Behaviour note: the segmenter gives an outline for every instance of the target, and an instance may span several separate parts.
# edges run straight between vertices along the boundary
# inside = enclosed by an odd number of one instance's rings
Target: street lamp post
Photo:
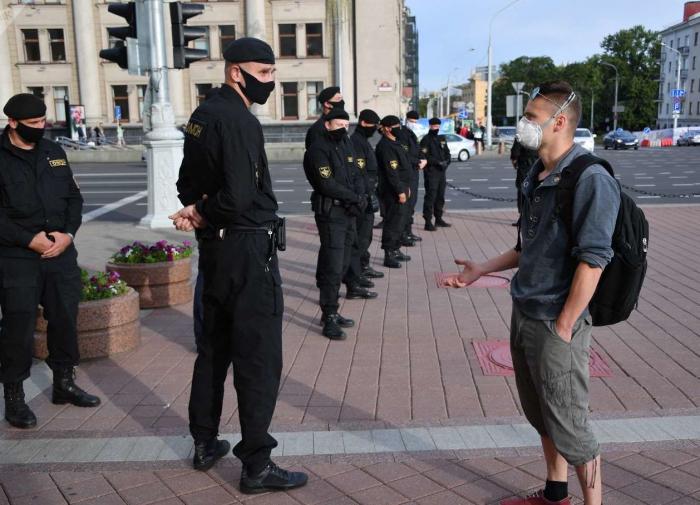
[[[520,0],[513,0],[495,13],[492,15],[489,25],[488,50],[487,88],[487,108],[486,145],[489,150],[492,146],[492,87],[493,83],[492,68],[492,28],[494,20],[498,15],[509,7],[518,2]]]
[[[618,99],[619,77],[619,73],[617,68],[615,65],[602,61],[599,62],[603,65],[608,66],[614,69],[616,74],[615,81],[614,107],[613,116],[614,123],[613,124],[613,130],[617,130],[618,106]]]
[[[446,112],[443,117],[448,116],[449,116],[451,111],[450,106],[450,84],[453,73],[457,70],[459,70],[459,67],[455,67],[450,73],[448,76],[447,83],[446,109]]]
[[[676,89],[681,89],[681,74],[682,58],[682,54],[679,49],[674,48],[667,44],[661,41],[661,45],[662,45],[675,52],[678,54],[677,68],[677,72]],[[673,119],[674,137],[675,135],[675,131],[678,125],[678,113],[674,112],[673,115]]]

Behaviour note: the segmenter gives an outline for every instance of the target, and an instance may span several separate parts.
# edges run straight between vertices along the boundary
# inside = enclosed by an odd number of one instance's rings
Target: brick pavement
[[[280,259],[285,286],[284,359],[283,383],[272,429],[279,432],[339,431],[524,423],[512,377],[485,376],[479,367],[471,340],[507,338],[510,313],[509,295],[505,289],[445,290],[435,286],[434,272],[454,270],[454,257],[484,258],[514,245],[511,210],[450,215],[454,228],[424,235],[425,241],[409,251],[414,261],[377,281],[378,301],[343,301],[341,313],[359,321],[345,342],[330,342],[319,335],[317,295],[313,279],[317,241],[312,219],[307,217],[290,219],[288,249]],[[595,419],[613,419],[700,415],[699,268],[694,261],[700,242],[700,206],[664,207],[646,208],[651,223],[650,266],[639,309],[628,322],[609,328],[594,328],[594,345],[613,370],[613,376],[591,380],[591,408]],[[30,401],[41,423],[35,432],[21,432],[2,426],[0,437],[28,446],[29,439],[90,438],[97,444],[112,437],[179,436],[187,435],[187,403],[193,354],[190,307],[183,306],[143,313],[143,344],[134,352],[82,364],[79,371],[82,383],[100,392],[106,402],[98,409],[79,409],[51,405],[45,392]],[[504,495],[539,485],[541,463],[532,448],[505,447],[477,452],[437,451],[338,456],[281,457],[283,461],[301,464],[319,477],[306,491],[256,498],[251,503],[489,503]],[[229,484],[238,470],[233,459],[208,476],[188,473],[186,462],[151,463],[156,457],[143,450],[143,471],[122,478],[129,483],[122,488],[111,470],[136,469],[138,463],[114,463],[110,468],[51,463],[4,467],[0,482],[11,503],[148,503],[149,496],[160,503],[235,503],[241,498]],[[700,499],[697,435],[689,440],[639,444],[633,440],[626,453],[607,454],[607,503],[697,503]],[[180,236],[173,232],[156,234],[121,224],[87,223],[78,238],[82,263],[95,268],[103,264],[111,250],[127,240]],[[231,391],[225,401],[222,433],[238,432],[235,397]],[[13,491],[14,471],[39,471],[23,497]],[[48,443],[46,461],[56,461],[67,446]],[[371,473],[379,468],[400,475],[393,484]],[[476,478],[464,479],[453,469],[466,467]],[[190,483],[176,489],[170,481]],[[612,442],[626,442],[623,432]],[[29,494],[45,493],[33,501]]]

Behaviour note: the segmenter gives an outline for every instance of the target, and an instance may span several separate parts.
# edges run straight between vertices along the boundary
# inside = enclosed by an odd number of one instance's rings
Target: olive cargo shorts
[[[556,334],[555,321],[542,321],[529,318],[514,305],[512,314],[510,346],[520,400],[525,416],[540,435],[550,438],[558,451],[570,465],[578,466],[593,460],[599,453],[599,446],[588,421],[589,352],[592,328],[589,316],[579,319],[574,326],[572,339],[569,344]]]

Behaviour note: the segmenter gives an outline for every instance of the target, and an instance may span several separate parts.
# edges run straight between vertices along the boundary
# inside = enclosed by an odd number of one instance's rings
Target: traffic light
[[[114,47],[101,50],[99,54],[100,57],[118,64],[121,69],[128,69],[129,65],[127,45],[127,38],[137,39],[137,23],[136,6],[134,2],[126,3],[112,3],[108,4],[108,11],[121,17],[127,21],[128,26],[113,27],[107,28],[109,35],[120,40]]]
[[[182,69],[187,68],[194,62],[208,57],[208,51],[203,49],[194,49],[186,47],[189,42],[206,36],[207,32],[205,27],[194,27],[185,25],[190,18],[200,15],[204,9],[204,4],[175,2],[170,4],[170,11],[172,28],[173,50],[173,67],[177,69]]]

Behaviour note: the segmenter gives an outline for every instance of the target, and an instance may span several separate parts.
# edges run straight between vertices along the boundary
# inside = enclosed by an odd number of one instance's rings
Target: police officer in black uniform
[[[322,90],[318,97],[318,101],[321,106],[322,115],[318,120],[314,122],[307,132],[305,140],[305,147],[308,151],[313,142],[325,135],[325,115],[335,108],[343,110],[345,103],[339,87],[335,86],[331,86]]]
[[[5,418],[13,427],[30,428],[36,426],[37,418],[25,402],[23,383],[30,375],[37,306],[41,304],[48,323],[47,340],[49,355],[46,361],[53,372],[52,402],[56,404],[71,404],[83,407],[94,407],[100,404],[100,399],[84,391],[74,384],[74,368],[80,362],[77,338],[77,314],[82,288],[80,271],[73,241],[82,221],[82,198],[63,150],[58,144],[44,138],[46,107],[43,101],[30,94],[18,94],[9,99],[3,110],[8,119],[8,124],[0,136],[0,309],[2,316],[0,335],[0,379],[4,385]]]
[[[405,123],[402,127],[400,141],[408,153],[410,161],[412,165],[411,176],[411,195],[408,201],[408,206],[406,223],[404,233],[402,237],[402,245],[411,247],[423,239],[419,236],[412,233],[413,218],[417,202],[420,173],[425,167],[427,162],[419,146],[419,142],[417,137],[413,130],[419,118],[417,111],[413,110],[407,113]]]
[[[307,483],[306,474],[282,470],[270,460],[270,453],[278,444],[268,431],[276,403],[282,367],[282,331],[283,299],[276,247],[283,238],[276,213],[278,206],[271,184],[261,125],[248,109],[254,103],[265,104],[274,87],[274,55],[268,43],[252,38],[241,38],[231,43],[224,52],[226,81],[218,93],[202,103],[193,113],[185,129],[184,155],[178,185],[181,199],[197,200],[172,216],[177,228],[182,230],[201,229],[201,265],[204,270],[204,333],[198,342],[189,405],[190,430],[195,442],[195,467],[204,471],[227,452],[229,443],[217,440],[227,369],[232,362],[242,438],[232,451],[243,463],[240,484],[241,491],[248,494],[291,489]],[[214,229],[213,237],[206,228]]]
[[[511,149],[510,159],[516,172],[516,179],[515,183],[517,192],[517,199],[518,211],[520,212],[522,205],[522,190],[521,186],[530,169],[539,158],[538,151],[525,148],[516,138]],[[517,222],[513,224],[517,226]]]
[[[368,278],[383,278],[385,274],[370,267],[370,256],[369,249],[373,236],[374,213],[380,209],[377,195],[378,179],[378,170],[375,152],[369,141],[376,131],[380,118],[373,110],[366,109],[361,111],[358,117],[358,124],[350,138],[353,144],[356,161],[364,179],[369,204],[363,216],[358,218],[357,235],[357,254],[362,275]]]
[[[402,234],[404,232],[408,209],[407,203],[410,197],[411,172],[413,168],[406,149],[402,145],[399,140],[401,133],[401,125],[398,117],[391,115],[383,117],[380,123],[383,137],[378,144],[375,151],[378,163],[380,192],[385,206],[385,216],[382,237],[382,248],[385,252],[384,266],[391,268],[399,268],[402,261],[409,261],[411,257],[400,252]]]
[[[441,123],[439,117],[430,118],[428,134],[421,139],[420,147],[427,159],[427,165],[424,175],[425,192],[423,214],[425,221],[425,231],[435,231],[436,227],[450,227],[451,225],[442,219],[445,201],[446,179],[446,171],[451,161],[451,155],[444,135],[438,135]],[[435,225],[431,222],[435,215]]]
[[[338,312],[338,297],[340,285],[348,269],[351,258],[352,246],[356,238],[355,218],[363,214],[367,205],[367,201],[360,173],[356,165],[352,145],[347,133],[349,117],[346,111],[336,107],[325,115],[325,134],[317,138],[306,153],[304,159],[304,167],[306,175],[313,189],[311,200],[320,239],[320,247],[318,257],[316,275],[317,286],[320,290],[320,306],[322,310],[323,335],[332,340],[344,340],[347,334],[341,329],[354,326],[354,320],[343,318]]]

